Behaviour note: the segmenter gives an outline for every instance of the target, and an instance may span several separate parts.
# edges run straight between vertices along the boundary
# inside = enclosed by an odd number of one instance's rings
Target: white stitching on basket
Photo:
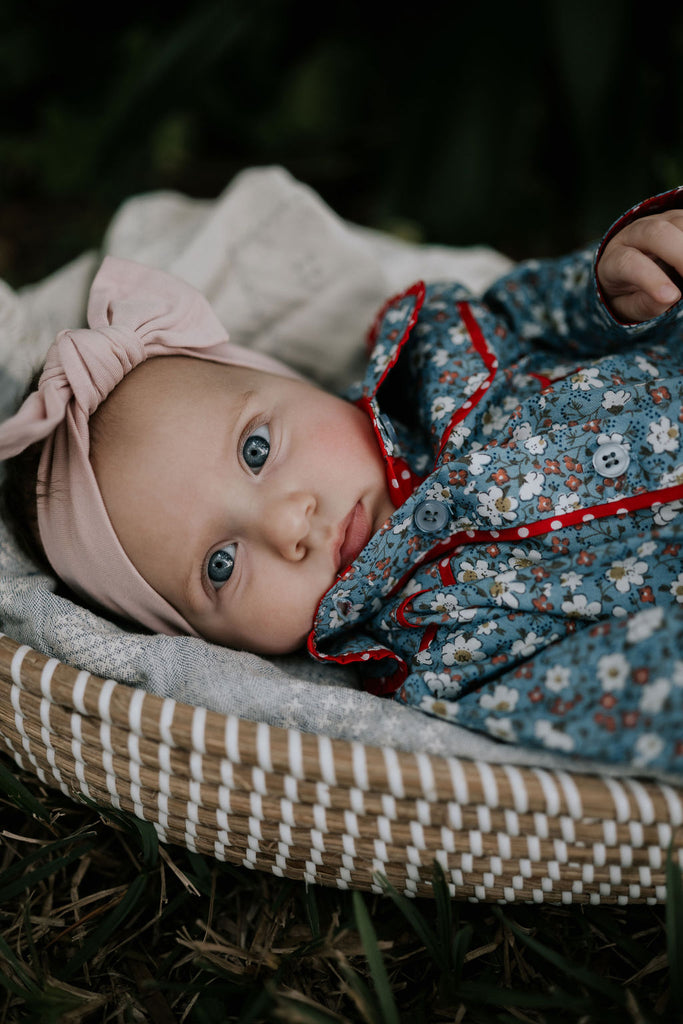
[[[20,679],[21,666],[25,656],[32,649],[26,645],[21,645],[15,652],[11,660],[10,671],[11,677],[16,686],[21,686],[21,677]]]

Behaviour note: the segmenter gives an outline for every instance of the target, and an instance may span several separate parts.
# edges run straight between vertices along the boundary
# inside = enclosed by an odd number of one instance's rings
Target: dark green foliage
[[[623,209],[642,197],[678,183],[683,175],[683,7],[671,4],[652,12],[632,0],[521,3],[386,5],[364,2],[318,5],[314,12],[287,0],[198,0],[194,3],[139,4],[123,0],[108,8],[102,24],[79,5],[5,0],[0,9],[0,101],[3,117],[0,139],[0,276],[18,284],[40,276],[96,243],[117,205],[131,194],[167,186],[200,196],[216,196],[240,169],[277,162],[314,187],[343,217],[434,242],[457,244],[487,242],[517,257],[559,253],[599,235]]]

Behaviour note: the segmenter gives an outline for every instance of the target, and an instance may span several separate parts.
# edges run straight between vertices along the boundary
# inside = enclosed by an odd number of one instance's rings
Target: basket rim
[[[311,883],[383,891],[377,881],[378,871],[406,894],[433,896],[432,870],[436,860],[447,874],[452,894],[461,899],[507,902],[660,902],[666,899],[665,869],[668,849],[683,863],[683,787],[653,780],[484,761],[376,747],[254,721],[193,706],[70,666],[1,634],[0,639],[0,738],[15,761],[70,797],[120,809],[152,823],[160,840],[246,866]]]

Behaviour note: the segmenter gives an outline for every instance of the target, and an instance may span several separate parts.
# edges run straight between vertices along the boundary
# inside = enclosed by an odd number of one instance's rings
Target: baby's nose
[[[270,504],[265,513],[264,530],[269,541],[279,552],[285,558],[292,561],[299,561],[304,558],[308,550],[308,541],[312,517],[316,507],[315,496],[305,492],[294,492],[282,496]]]

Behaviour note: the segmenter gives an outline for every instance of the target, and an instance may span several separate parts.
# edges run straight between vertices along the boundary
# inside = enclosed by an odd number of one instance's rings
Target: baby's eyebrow
[[[233,396],[234,403],[229,416],[229,425],[225,440],[226,450],[221,454],[229,455],[232,448],[234,435],[245,409],[256,393],[255,389],[251,388],[247,388],[241,393]]]

